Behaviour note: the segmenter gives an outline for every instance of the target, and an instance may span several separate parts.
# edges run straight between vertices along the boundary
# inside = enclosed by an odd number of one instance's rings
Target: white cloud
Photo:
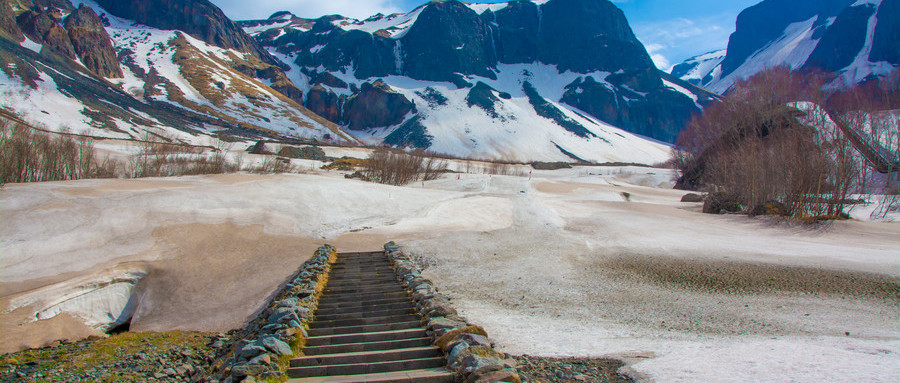
[[[290,11],[298,16],[308,18],[317,18],[324,15],[333,14],[339,14],[350,17],[362,19],[380,12],[386,14],[399,12],[403,11],[399,1],[392,0],[262,0],[210,0],[221,8],[229,17],[235,20],[258,19],[266,18],[275,12],[285,10]]]
[[[664,70],[671,64],[670,60],[674,59],[676,63],[693,56],[715,50],[722,49],[727,46],[729,36],[734,29],[734,20],[731,16],[723,14],[699,19],[678,18],[648,23],[641,23],[633,25],[634,32],[646,47],[651,57],[660,69]]]
[[[658,44],[651,43],[651,44],[644,45],[656,67],[664,71],[667,71],[671,65],[668,59],[662,54],[658,51],[664,50],[665,46]]]

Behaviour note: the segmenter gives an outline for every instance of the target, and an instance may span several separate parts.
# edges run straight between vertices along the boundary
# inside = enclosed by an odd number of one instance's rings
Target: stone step
[[[309,356],[294,359],[290,361],[290,367],[296,367],[317,366],[343,364],[374,363],[378,362],[409,359],[416,359],[438,357],[442,355],[441,350],[433,346],[427,347],[419,347],[380,351],[347,353]]]
[[[355,259],[339,259],[331,265],[347,265],[370,264],[391,264],[390,260],[385,257],[365,258],[360,257]]]
[[[386,304],[402,303],[411,302],[407,296],[381,300],[369,300],[364,302],[360,301],[354,301],[339,303],[319,303],[318,309],[333,309],[354,308],[367,307]]]
[[[340,261],[330,264],[332,268],[345,266],[350,267],[366,265],[379,265],[390,266],[392,262],[384,258],[380,259],[364,259],[345,261]]]
[[[371,363],[363,363],[319,366],[299,367],[289,368],[287,372],[289,377],[304,377],[330,375],[342,375],[363,374],[378,373],[429,368],[434,368],[443,366],[443,359],[439,357],[426,358],[390,361]]]
[[[323,315],[355,314],[356,313],[370,313],[382,311],[400,309],[398,310],[411,309],[415,306],[409,301],[388,304],[361,306],[361,305],[354,307],[328,308],[321,308],[317,309],[316,314],[317,318]]]
[[[364,325],[381,324],[396,322],[405,322],[414,320],[418,320],[418,316],[410,314],[398,315],[375,317],[371,317],[355,319],[346,319],[322,321],[318,320],[309,324],[310,328],[316,328],[339,327]]]
[[[333,274],[329,274],[329,280],[335,280],[339,281],[344,280],[369,279],[388,278],[396,279],[396,275],[393,270],[387,269],[383,269],[381,270],[363,270],[357,271],[345,270],[336,272]]]
[[[418,338],[426,336],[424,328],[415,328],[413,329],[391,330],[387,331],[356,333],[308,337],[306,340],[306,346],[319,346],[358,343],[375,342],[387,341]]]
[[[314,355],[331,354],[355,352],[360,352],[379,351],[404,348],[421,347],[426,347],[431,345],[431,339],[427,337],[418,338],[395,340],[344,344],[334,345],[310,346],[304,347],[303,352],[306,355]]]
[[[319,336],[345,334],[356,333],[385,331],[407,329],[418,328],[422,328],[422,323],[417,320],[409,320],[411,321],[395,322],[381,324],[363,325],[320,328],[312,328],[307,331],[309,336]]]
[[[344,279],[333,283],[330,280],[326,289],[358,288],[377,287],[382,287],[386,286],[399,287],[397,279],[371,279],[349,280]]]
[[[337,279],[366,278],[370,278],[382,276],[395,276],[395,272],[391,269],[387,267],[376,267],[378,268],[354,269],[347,269],[333,270],[334,274],[329,274],[329,279]]]
[[[327,287],[323,290],[323,294],[327,295],[330,294],[342,294],[340,295],[349,294],[365,293],[388,292],[405,292],[406,290],[402,288],[399,284],[395,283],[394,285],[382,285],[368,288],[366,287],[339,287],[335,288]]]
[[[320,299],[320,303],[325,303],[332,304],[330,303],[362,302],[375,301],[380,300],[402,298],[408,298],[409,296],[406,291],[398,291],[396,292],[376,292],[364,293],[342,294],[325,295]]]
[[[368,277],[338,278],[332,278],[328,280],[328,286],[338,286],[346,284],[363,283],[391,283],[396,284],[399,282],[395,276],[391,275],[378,275],[380,276]]]
[[[325,321],[351,319],[360,319],[374,317],[390,316],[415,314],[414,308],[408,305],[406,308],[396,309],[387,309],[375,311],[368,311],[350,312],[334,314],[322,314],[316,313],[315,316],[316,320]]]
[[[454,382],[454,374],[443,368],[411,370],[384,373],[353,375],[344,375],[317,377],[289,379],[287,383],[356,383],[360,382],[381,383],[450,383]]]
[[[336,270],[363,271],[370,269],[383,269],[388,268],[392,269],[392,265],[388,262],[379,261],[375,262],[370,262],[348,263],[340,263],[332,264],[332,270]]]

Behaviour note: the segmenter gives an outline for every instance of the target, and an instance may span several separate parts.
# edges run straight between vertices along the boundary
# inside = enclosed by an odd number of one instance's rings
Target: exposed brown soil
[[[757,294],[779,292],[812,294],[833,294],[851,296],[869,297],[900,301],[900,279],[886,275],[798,266],[787,266],[779,265],[704,259],[684,259],[669,257],[639,256],[641,257],[618,257],[602,263],[602,267],[620,271],[661,284],[695,290],[734,294]]]

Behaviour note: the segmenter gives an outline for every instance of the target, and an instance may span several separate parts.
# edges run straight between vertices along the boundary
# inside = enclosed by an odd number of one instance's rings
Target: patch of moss
[[[15,376],[14,369],[25,369],[29,370],[23,381],[54,381],[70,377],[79,381],[85,380],[107,382],[136,382],[145,380],[147,373],[162,368],[155,363],[159,355],[187,350],[200,353],[211,352],[208,346],[212,334],[196,332],[172,331],[159,333],[153,332],[127,332],[100,339],[91,339],[75,343],[22,351],[0,357],[0,380],[4,381]],[[135,358],[139,354],[143,355],[143,362],[137,362]],[[14,376],[5,376],[10,373]]]

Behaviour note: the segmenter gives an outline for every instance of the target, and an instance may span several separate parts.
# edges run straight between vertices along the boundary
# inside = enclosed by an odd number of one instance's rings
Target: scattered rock
[[[695,193],[689,193],[685,195],[681,198],[681,202],[696,203],[702,202],[704,201],[703,197],[699,194]]]

